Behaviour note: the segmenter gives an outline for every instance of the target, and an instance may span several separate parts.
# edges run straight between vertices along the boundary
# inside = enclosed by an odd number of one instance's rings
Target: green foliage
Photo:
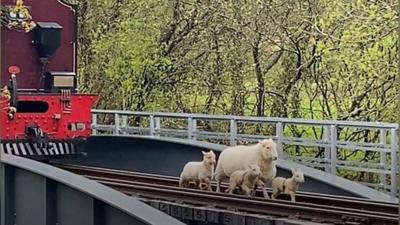
[[[396,99],[398,94],[393,83],[398,73],[397,16],[395,1],[361,1],[334,0],[304,1],[284,0],[262,1],[187,1],[175,0],[169,1],[147,0],[129,1],[84,0],[76,1],[80,9],[79,23],[80,91],[100,94],[99,108],[153,111],[163,111],[307,118],[318,119],[333,119],[395,122],[397,113]],[[289,131],[295,136],[321,137],[323,131],[310,128],[298,128]],[[271,135],[272,128],[243,126],[244,132],[258,132]],[[352,155],[355,159],[377,160],[368,153]],[[304,150],[310,155],[316,155],[320,149]],[[351,136],[352,132],[343,131],[342,135],[348,135],[351,140],[361,136]],[[223,129],[223,125],[211,125],[210,129]],[[367,139],[375,139],[374,135],[368,134]],[[296,153],[296,148],[287,151]]]

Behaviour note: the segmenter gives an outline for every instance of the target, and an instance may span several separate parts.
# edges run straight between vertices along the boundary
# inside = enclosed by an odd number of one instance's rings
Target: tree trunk
[[[252,47],[252,52],[254,64],[255,73],[257,80],[257,93],[256,112],[256,116],[264,116],[264,112],[265,98],[264,99],[265,93],[265,84],[263,72],[261,67],[260,58],[260,51],[259,47],[261,39],[261,38],[260,34],[258,36],[254,43]]]

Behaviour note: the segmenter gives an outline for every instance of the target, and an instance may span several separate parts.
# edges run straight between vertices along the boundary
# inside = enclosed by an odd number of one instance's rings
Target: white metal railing
[[[266,138],[272,138],[276,141],[279,155],[283,157],[312,167],[321,169],[332,174],[338,174],[338,170],[342,170],[372,174],[379,176],[379,182],[361,182],[367,185],[385,191],[390,191],[391,196],[396,196],[398,192],[397,186],[398,146],[398,124],[391,123],[323,120],[257,117],[232,116],[199,114],[152,112],[141,112],[93,109],[92,127],[94,135],[104,133],[118,135],[127,135],[132,134],[141,135],[174,137],[215,142],[225,142],[230,145],[235,145],[239,142],[253,142]],[[374,156],[375,162],[363,162],[341,158],[337,155],[342,151],[360,152],[370,152],[374,154],[379,154],[378,160]],[[374,132],[377,136],[376,141],[361,141],[344,139],[343,135],[345,128],[354,132]],[[241,133],[237,127],[244,124],[263,125],[269,126],[270,135]],[[322,134],[321,138],[298,136],[290,135],[290,128],[304,129],[304,127],[316,129]],[[227,130],[221,131],[201,129],[199,122],[203,123],[205,121],[225,124]],[[302,155],[317,149],[323,149],[319,157]],[[284,149],[288,151],[290,147],[297,148],[296,152],[303,154],[296,156],[287,154]],[[171,120],[177,120],[181,127],[173,127],[165,122]]]

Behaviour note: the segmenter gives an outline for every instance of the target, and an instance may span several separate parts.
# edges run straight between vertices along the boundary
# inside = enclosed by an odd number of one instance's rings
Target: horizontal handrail
[[[398,129],[399,127],[398,123],[375,122],[346,121],[344,120],[317,120],[294,118],[266,117],[248,117],[244,116],[222,115],[197,114],[185,113],[178,113],[156,112],[125,111],[119,110],[108,110],[92,109],[92,113],[99,114],[117,114],[131,116],[152,116],[159,117],[180,118],[185,119],[189,117],[194,119],[215,120],[235,120],[243,122],[251,122],[274,123],[281,122],[287,124],[291,124],[318,125],[331,125],[351,127],[380,128],[391,129]]]

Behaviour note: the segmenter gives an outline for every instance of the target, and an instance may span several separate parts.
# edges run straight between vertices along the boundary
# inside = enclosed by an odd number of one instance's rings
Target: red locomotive
[[[60,0],[1,0],[1,63],[0,134],[1,150],[7,153],[29,157],[46,158],[81,153],[86,139],[91,133],[91,108],[97,100],[97,96],[77,93],[77,20],[75,7]]]

